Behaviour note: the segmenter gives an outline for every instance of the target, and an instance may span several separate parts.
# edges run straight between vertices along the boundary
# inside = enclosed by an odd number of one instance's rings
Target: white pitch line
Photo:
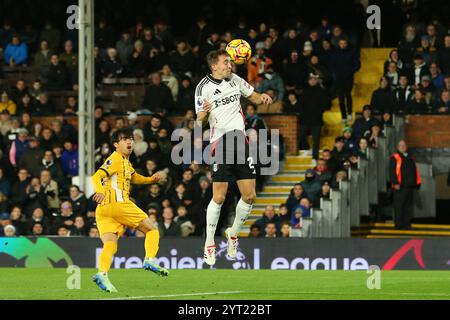
[[[169,294],[163,295],[143,296],[122,297],[115,298],[95,299],[96,300],[123,300],[136,299],[157,298],[181,297],[188,296],[194,296],[209,295],[228,294],[232,294],[243,293],[243,291],[226,291],[222,292],[213,292],[199,293],[179,294]]]

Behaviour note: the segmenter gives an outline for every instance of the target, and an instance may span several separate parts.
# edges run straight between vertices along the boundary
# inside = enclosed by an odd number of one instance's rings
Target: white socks
[[[205,245],[207,246],[214,245],[214,237],[217,225],[220,215],[222,204],[216,204],[212,198],[207,208],[206,225],[207,223],[206,230],[206,240]]]
[[[236,237],[239,231],[239,229],[244,223],[248,217],[251,212],[253,204],[249,204],[245,202],[241,198],[238,203],[236,207],[235,218],[230,233],[232,237]]]

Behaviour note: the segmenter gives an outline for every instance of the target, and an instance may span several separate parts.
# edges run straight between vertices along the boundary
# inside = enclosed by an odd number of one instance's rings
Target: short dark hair
[[[112,135],[111,140],[112,145],[114,145],[114,143],[119,143],[119,141],[123,138],[132,138],[133,136],[132,130],[128,128],[123,128],[125,129],[119,129],[115,131]]]
[[[228,55],[228,54],[225,50],[221,49],[217,50],[211,51],[207,54],[206,61],[207,59],[208,68],[209,66],[210,70],[212,65],[217,63],[220,56],[225,55],[229,56]]]

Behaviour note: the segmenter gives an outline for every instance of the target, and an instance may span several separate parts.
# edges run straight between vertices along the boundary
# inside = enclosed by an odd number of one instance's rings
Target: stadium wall
[[[217,243],[218,247],[216,269],[285,269],[328,270],[365,270],[374,265],[383,270],[450,270],[450,239],[297,239],[293,238],[283,239],[244,239],[240,244],[236,261],[229,261],[226,256],[226,241],[223,237]],[[77,238],[45,237],[35,238],[20,237],[16,238],[0,238],[0,267],[66,267],[73,264],[85,268],[95,268],[101,249],[101,240],[92,238]],[[158,254],[158,262],[163,266],[170,269],[208,269],[207,265],[203,263],[203,238],[162,238],[160,244],[160,250]],[[112,263],[112,268],[141,268],[144,251],[144,238],[123,238],[119,244],[119,250]]]

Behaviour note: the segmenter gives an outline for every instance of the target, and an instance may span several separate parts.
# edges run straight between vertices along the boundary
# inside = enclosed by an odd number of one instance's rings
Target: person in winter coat
[[[306,149],[310,149],[307,139],[308,134],[311,134],[313,138],[313,159],[317,160],[319,154],[320,138],[321,128],[323,124],[323,113],[329,105],[328,95],[325,89],[318,85],[319,78],[315,75],[310,75],[307,86],[299,97],[300,105],[300,114],[299,121],[300,125],[299,134],[299,149],[305,150]]]

